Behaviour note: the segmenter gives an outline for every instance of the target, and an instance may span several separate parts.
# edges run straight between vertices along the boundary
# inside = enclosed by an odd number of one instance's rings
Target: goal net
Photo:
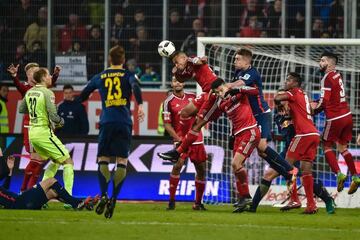
[[[254,54],[252,64],[259,71],[262,76],[264,95],[269,105],[273,108],[273,97],[277,90],[283,87],[286,74],[291,71],[295,71],[301,74],[304,79],[303,87],[312,99],[318,99],[320,95],[320,81],[323,75],[319,71],[318,63],[321,53],[326,50],[331,51],[339,55],[339,61],[337,69],[341,72],[345,86],[347,99],[352,111],[354,124],[353,137],[348,150],[353,154],[355,161],[360,155],[360,148],[356,146],[356,138],[359,133],[360,119],[360,41],[353,39],[270,39],[234,38],[198,38],[198,56],[208,56],[209,64],[217,75],[227,81],[231,81],[234,71],[233,64],[236,50],[241,47],[250,48]],[[231,168],[232,152],[228,147],[228,138],[230,134],[230,127],[225,114],[215,122],[209,124],[207,137],[204,142],[209,145],[217,145],[223,148],[225,156],[222,174],[213,174],[207,171],[208,181],[218,181],[221,185],[217,196],[205,196],[205,202],[214,204],[235,202],[237,198],[235,183]],[[336,191],[336,176],[332,174],[325,160],[322,150],[319,146],[317,158],[313,167],[317,174],[317,180],[321,180],[329,191],[335,197],[337,204],[343,207],[352,207],[357,200],[347,195],[347,188],[340,195]],[[253,193],[261,179],[268,165],[258,155],[256,150],[246,162],[248,171],[250,188]],[[264,202],[270,204],[280,202],[285,198],[285,181],[280,178],[273,181],[272,196],[265,197]],[[323,113],[314,117],[316,126],[322,134],[325,122]],[[347,173],[348,169],[341,155],[338,155],[340,168],[343,173]],[[270,142],[278,152],[283,151],[283,142],[272,141]],[[273,134],[278,134],[277,128],[273,122]],[[349,185],[351,179],[349,177],[345,187]],[[360,161],[356,168],[360,171]],[[207,168],[208,170],[212,166],[209,162]],[[357,197],[360,198],[360,193],[356,193]]]

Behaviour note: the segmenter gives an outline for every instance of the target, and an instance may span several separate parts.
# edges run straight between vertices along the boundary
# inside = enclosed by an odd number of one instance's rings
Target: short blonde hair
[[[29,69],[36,67],[39,67],[39,64],[34,62],[30,62],[32,63],[28,63],[25,67],[24,69],[26,73]]]

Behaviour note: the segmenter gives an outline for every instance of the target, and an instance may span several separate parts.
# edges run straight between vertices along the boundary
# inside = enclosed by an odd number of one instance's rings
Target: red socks
[[[30,184],[30,180],[34,174],[36,175],[40,175],[41,170],[42,168],[42,164],[41,164],[36,161],[34,161],[31,159],[25,169],[23,181],[21,187],[21,192],[23,192],[35,185],[39,176],[37,176],[36,181],[34,178],[32,181],[31,179],[31,186]],[[34,180],[35,180],[35,182],[34,184]],[[40,167],[40,171],[39,169]]]
[[[291,192],[290,201],[295,202],[300,202],[298,195],[297,188],[297,187],[296,180],[291,190]]]
[[[350,172],[352,176],[357,175],[356,167],[355,166],[352,155],[351,154],[348,150],[345,150],[345,151],[341,153],[343,157],[344,158]]]
[[[198,137],[200,133],[201,132],[195,132],[197,131],[190,130],[186,135],[184,139],[183,139],[181,144],[177,149],[178,152],[180,153],[187,152],[189,147],[195,142]]]
[[[338,165],[335,153],[330,149],[324,151],[325,155],[325,158],[331,169],[333,173],[337,174],[340,170],[339,165]]]
[[[175,199],[176,190],[179,182],[180,176],[170,175],[170,185],[169,189],[170,195],[170,201],[174,201]]]
[[[197,204],[201,204],[202,202],[202,200],[205,189],[206,182],[204,181],[199,180],[195,180],[196,194],[196,198],[195,203]]]
[[[313,184],[314,182],[312,174],[306,173],[308,174],[303,174],[303,183],[306,195],[307,201],[307,206],[316,206],[316,205],[313,194]]]
[[[35,166],[34,166],[31,176],[29,180],[27,189],[28,189],[32,188],[36,183],[37,185],[38,180],[40,176],[40,174],[43,168],[43,164],[38,163],[36,161],[37,165]]]
[[[241,198],[242,197],[248,197],[251,195],[249,194],[248,179],[247,172],[245,168],[242,168],[241,170],[236,173],[235,174],[235,175],[237,179],[236,184],[238,192]]]

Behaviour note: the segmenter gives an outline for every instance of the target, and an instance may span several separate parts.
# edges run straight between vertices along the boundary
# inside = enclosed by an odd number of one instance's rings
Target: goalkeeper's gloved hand
[[[55,129],[60,128],[64,126],[64,120],[61,116],[60,118],[60,122],[56,123],[54,123],[54,127]]]
[[[229,90],[225,93],[225,98],[230,95],[231,96],[233,96],[241,92],[241,89],[239,88],[233,88]]]

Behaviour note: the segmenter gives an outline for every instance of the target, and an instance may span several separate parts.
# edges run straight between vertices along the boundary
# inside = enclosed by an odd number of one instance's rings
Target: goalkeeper
[[[70,157],[69,152],[61,142],[55,135],[53,131],[53,127],[61,127],[65,121],[57,114],[57,112],[54,93],[48,89],[52,83],[51,77],[48,70],[45,68],[39,68],[33,75],[34,80],[36,81],[36,85],[28,91],[20,105],[19,110],[20,113],[29,113],[30,119],[29,139],[31,143],[36,151],[44,161],[50,159],[54,162],[63,165],[63,178],[66,191],[71,194],[72,192],[74,178],[73,161]]]

